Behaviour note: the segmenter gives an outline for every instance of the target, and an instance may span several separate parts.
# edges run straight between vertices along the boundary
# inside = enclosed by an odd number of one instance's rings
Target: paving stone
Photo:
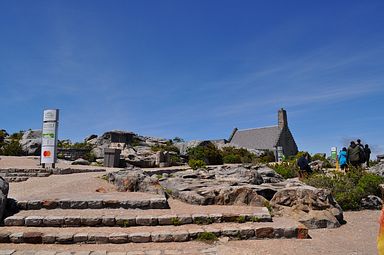
[[[210,214],[208,215],[210,219],[211,219],[213,223],[221,223],[223,218],[223,215],[219,213],[215,214]]]
[[[42,203],[42,207],[46,209],[56,209],[59,205],[58,201],[54,200],[43,200]]]
[[[81,219],[81,224],[85,226],[93,226],[100,225],[101,223],[101,218],[97,217],[84,217],[82,218]]]
[[[42,239],[42,243],[47,244],[51,244],[55,243],[56,239],[56,234],[50,233],[45,233],[44,235],[43,233]]]
[[[23,234],[25,233],[21,232],[16,232],[18,233],[11,233],[9,236],[10,241],[13,243],[22,243],[23,241]]]
[[[73,226],[73,227],[77,226],[81,226],[81,217],[80,215],[78,216],[68,216],[64,217],[64,225],[69,226]]]
[[[72,255],[73,253],[69,251],[60,251],[62,252],[57,252],[57,254],[55,255]]]
[[[173,240],[173,236],[171,232],[167,232],[165,231],[163,232],[152,232],[151,235],[152,242],[172,242]]]
[[[107,255],[125,255],[128,253],[124,252],[107,252]]]
[[[127,252],[127,255],[146,255],[144,251],[129,251],[131,252]]]
[[[73,234],[65,233],[58,233],[56,237],[56,242],[62,244],[69,244],[73,243]]]
[[[37,255],[54,255],[58,252],[55,251],[45,250],[39,250],[41,251],[37,251],[36,254]]]
[[[9,237],[10,233],[8,232],[2,232],[4,233],[0,233],[0,243],[8,243],[10,242],[10,238]]]
[[[42,208],[42,204],[40,200],[30,200],[29,202],[28,200],[27,209],[30,210],[40,210]]]
[[[146,209],[150,208],[150,201],[148,200],[130,200],[132,201],[127,201],[128,203],[128,208],[137,209]]]
[[[95,233],[88,233],[88,238],[87,243],[93,244],[96,243],[95,238]]]
[[[223,213],[223,222],[236,222],[238,220],[239,216],[238,214],[230,213]]]
[[[86,243],[88,240],[88,233],[78,233],[74,235],[73,238],[74,243]]]
[[[158,224],[157,219],[158,218],[148,215],[144,215],[140,216],[137,216],[136,219],[136,225],[145,226],[153,226]]]
[[[123,243],[127,243],[128,241],[128,234],[126,233],[119,233],[115,232],[117,233],[111,233],[108,238],[110,243],[119,244]]]
[[[296,228],[285,228],[284,231],[284,237],[287,238],[295,238],[297,237],[297,233]]]
[[[212,223],[209,217],[207,216],[209,215],[201,214],[194,214],[192,215],[193,223],[198,224],[208,224]]]
[[[95,242],[98,244],[103,244],[108,243],[109,239],[108,241],[108,234],[102,233],[96,233],[95,236]]]
[[[167,201],[165,198],[153,198],[148,202],[150,202],[149,207],[152,209],[164,209],[169,208]]]
[[[275,228],[274,231],[274,237],[276,238],[280,238],[284,237],[284,229],[282,228]]]
[[[164,250],[163,253],[165,255],[176,255],[181,254],[184,252],[181,250]]]
[[[172,233],[173,237],[173,240],[176,242],[181,242],[188,241],[189,239],[189,235],[188,231],[176,231]]]
[[[35,255],[36,253],[36,251],[32,250],[18,250],[20,251],[16,251],[11,255]]]
[[[18,208],[21,210],[28,210],[28,201],[18,201],[17,204]]]
[[[64,224],[64,220],[62,216],[46,216],[43,220],[43,225],[47,226],[52,227],[62,226]]]
[[[44,217],[38,216],[29,216],[25,218],[25,225],[28,226],[42,226],[43,220]]]
[[[117,225],[123,227],[135,226],[136,224],[136,216],[118,216],[114,218],[116,219],[115,220]]]
[[[147,250],[146,252],[145,250],[145,255],[161,255],[162,253],[162,251],[160,250]]]
[[[0,250],[0,255],[9,255],[13,254],[16,250],[12,249],[8,249],[6,250]]]
[[[144,233],[135,233],[129,234],[129,239],[131,242],[138,243],[143,243],[150,242],[151,240],[151,234],[147,232],[142,232]]]
[[[88,208],[88,204],[87,201],[70,201],[70,208],[73,209],[86,209]]]
[[[36,244],[42,243],[42,234],[43,233],[35,231],[37,232],[24,232],[23,236],[23,240],[25,243],[29,243]]]
[[[62,199],[58,201],[59,205],[59,208],[64,209],[70,209],[71,204],[71,200],[66,199]]]
[[[99,200],[94,200],[88,201],[88,208],[91,209],[99,209],[103,208],[103,200],[101,199]]]
[[[92,251],[91,250],[90,255],[107,255],[107,251]]]
[[[91,251],[77,251],[72,254],[74,255],[90,255]]]
[[[239,230],[239,234],[241,239],[249,239],[255,236],[255,232],[254,229],[253,229],[249,227],[240,227]]]
[[[271,227],[260,227],[255,229],[255,237],[259,239],[268,238],[273,238],[274,236],[274,229]]]
[[[199,234],[204,232],[204,230],[202,229],[195,229],[191,230],[188,230],[189,235],[190,239],[194,240],[195,238],[196,240]]]
[[[161,225],[178,225],[177,223],[181,221],[177,218],[177,216],[175,215],[162,215],[157,217],[158,220],[158,224]]]
[[[120,208],[120,201],[116,200],[104,200],[103,203],[103,207],[106,208]]]
[[[8,218],[4,219],[4,224],[7,226],[23,226],[25,221],[25,217],[24,216],[20,216],[14,215],[15,216],[6,217]]]
[[[102,219],[102,225],[109,226],[114,226],[116,223],[115,218],[112,216],[103,216]]]
[[[192,224],[193,222],[192,216],[188,214],[181,214],[176,216],[178,217],[178,218],[181,223],[181,224],[185,225],[183,224]]]
[[[231,237],[238,237],[239,233],[239,229],[238,228],[228,227],[223,227],[223,229],[221,231],[221,235]]]

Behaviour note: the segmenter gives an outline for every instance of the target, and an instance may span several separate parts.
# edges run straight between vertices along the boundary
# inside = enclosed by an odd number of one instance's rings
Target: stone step
[[[91,169],[93,168],[87,169],[66,168],[44,169],[40,168],[36,169],[25,169],[13,168],[10,168],[6,169],[0,169],[0,176],[4,178],[7,182],[21,182],[26,181],[31,177],[47,177],[53,174],[54,175],[59,175],[79,173],[100,172],[104,172],[107,170],[103,169]]]
[[[17,214],[6,218],[3,225],[10,226],[45,227],[78,227],[82,226],[93,227],[122,227],[145,226],[170,225],[176,225],[195,224],[206,225],[215,223],[230,222],[244,223],[247,222],[271,222],[272,218],[267,208],[263,208],[252,213],[209,213],[169,214],[169,209],[164,213],[159,215],[147,214],[133,210],[115,210],[101,209],[93,213],[88,210],[80,214],[79,210],[69,210],[68,214],[66,210],[41,210],[40,215],[37,210],[27,214],[23,212]]]
[[[169,242],[185,242],[198,239],[202,240],[209,239],[213,237],[227,237],[231,240],[246,239],[263,239],[286,238],[298,238],[302,239],[309,238],[308,229],[302,225],[291,221],[292,222],[248,223],[241,224],[237,223],[216,223],[209,225],[196,225],[196,224],[176,226],[151,226],[124,228],[117,229],[108,227],[102,228],[75,228],[71,227],[67,228],[17,227],[2,227],[0,230],[0,243],[37,243],[52,244],[56,243],[61,244],[93,244],[110,243],[114,244],[127,243]]]
[[[86,199],[82,200],[64,199],[42,200],[37,200],[17,201],[17,205],[20,210],[29,210],[52,209],[92,209],[113,208],[136,209],[165,209],[169,208],[169,206],[166,197],[153,197],[155,198],[131,199],[123,200],[101,199]]]

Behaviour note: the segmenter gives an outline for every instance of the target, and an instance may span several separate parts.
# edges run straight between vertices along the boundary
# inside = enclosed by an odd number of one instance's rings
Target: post
[[[339,166],[337,154],[337,147],[332,147],[331,150],[331,157],[334,161],[335,159],[336,170],[339,170]]]
[[[43,117],[43,125],[42,138],[41,159],[41,163],[43,168],[45,168],[46,164],[51,164],[54,169],[57,161],[57,133],[58,129],[59,109],[50,109],[48,110],[44,110]]]

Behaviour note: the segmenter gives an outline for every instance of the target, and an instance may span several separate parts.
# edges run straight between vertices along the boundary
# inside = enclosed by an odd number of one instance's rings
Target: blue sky
[[[384,152],[384,102],[384,1],[215,1],[211,0],[177,1],[117,1],[74,0],[58,1],[12,1],[0,0],[0,76],[1,106],[0,127],[10,132],[41,127],[42,111],[46,108],[59,108],[61,112],[59,138],[79,141],[91,133],[100,134],[108,130],[117,129],[133,131],[143,135],[171,138],[178,136],[187,140],[228,138],[234,126],[241,129],[273,125],[277,124],[277,110],[283,106],[287,111],[289,124],[300,150],[329,153],[330,147],[347,145],[351,139],[360,138],[373,147],[375,154]]]

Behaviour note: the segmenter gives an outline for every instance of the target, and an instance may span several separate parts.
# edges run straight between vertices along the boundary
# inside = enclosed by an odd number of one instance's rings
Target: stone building
[[[285,110],[282,107],[278,112],[278,125],[274,126],[258,128],[239,130],[236,127],[233,131],[228,141],[230,144],[250,149],[275,151],[278,146],[282,147],[284,156],[297,155],[298,149],[292,134],[289,129],[288,125],[287,114]]]

